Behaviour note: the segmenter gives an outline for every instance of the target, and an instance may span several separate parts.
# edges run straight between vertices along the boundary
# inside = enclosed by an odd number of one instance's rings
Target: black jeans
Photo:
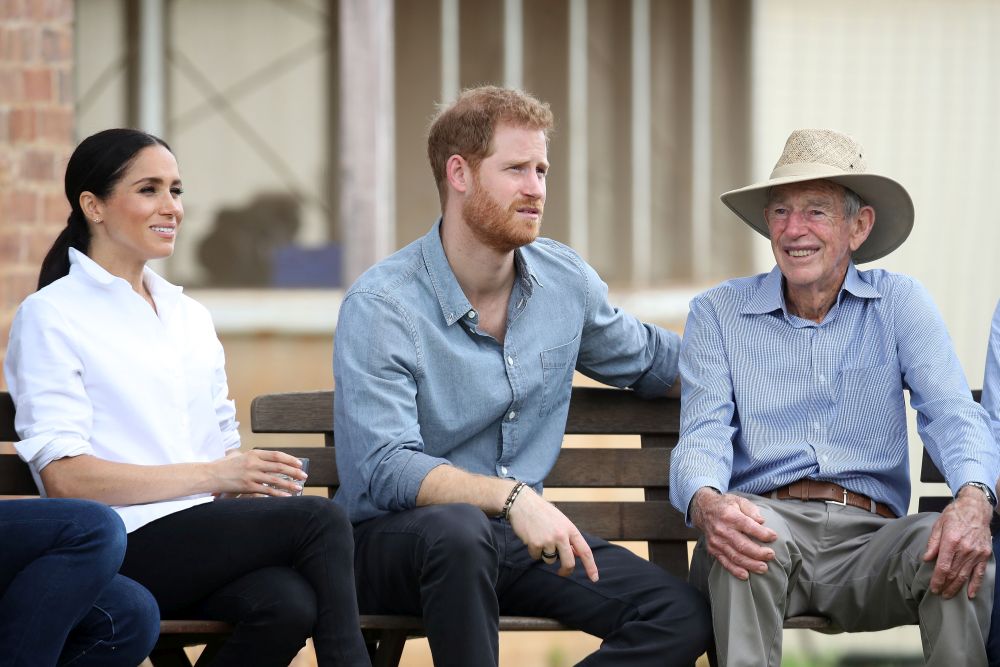
[[[498,615],[546,616],[603,639],[601,648],[579,664],[594,667],[601,665],[692,665],[711,642],[711,618],[706,600],[685,582],[623,548],[586,535],[599,569],[600,582],[591,583],[579,565],[569,577],[559,577],[556,566],[534,561],[506,521],[487,518],[481,510],[468,504],[426,506],[372,519],[355,527],[355,568],[361,612],[422,615],[436,667],[498,665]]]
[[[164,517],[131,533],[121,572],[145,585],[158,600],[163,617],[223,620],[237,626],[214,662],[213,666],[287,666],[310,635],[314,639],[319,665],[370,665],[360,628],[352,569],[353,542],[350,525],[342,511],[327,498],[304,496],[287,498],[224,499],[199,505]]]

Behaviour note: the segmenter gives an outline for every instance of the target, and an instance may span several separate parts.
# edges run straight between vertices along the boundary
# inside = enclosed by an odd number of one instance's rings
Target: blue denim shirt
[[[803,478],[830,481],[886,504],[899,516],[906,514],[910,493],[907,426],[903,390],[909,389],[921,439],[954,493],[969,480],[994,485],[1000,472],[1000,452],[993,440],[986,411],[975,403],[941,317],[925,289],[912,277],[880,270],[859,271],[851,264],[836,302],[820,324],[788,313],[778,267],[766,274],[729,281],[693,299],[681,355],[682,394],[681,437],[671,457],[671,500],[676,508],[685,513],[696,490],[705,486],[760,495]]]
[[[676,378],[680,337],[621,312],[608,302],[607,287],[594,270],[567,246],[541,238],[515,252],[516,278],[509,301],[507,329],[503,345],[477,329],[477,315],[451,270],[440,239],[440,220],[427,234],[365,272],[345,295],[340,311],[334,347],[336,453],[341,485],[336,497],[355,523],[387,513],[414,507],[421,482],[432,468],[449,463],[472,473],[523,480],[538,490],[560,452],[575,369],[604,383],[634,389],[643,396],[663,395]]]

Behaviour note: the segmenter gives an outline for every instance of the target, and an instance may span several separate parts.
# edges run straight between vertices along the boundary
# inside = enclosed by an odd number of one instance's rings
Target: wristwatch
[[[989,503],[995,508],[997,507],[997,499],[995,494],[991,488],[987,484],[976,481],[970,481],[963,484],[959,491],[963,488],[971,486],[979,489],[983,491]]]

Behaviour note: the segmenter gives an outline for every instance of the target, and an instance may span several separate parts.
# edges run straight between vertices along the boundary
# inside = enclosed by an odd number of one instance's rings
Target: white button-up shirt
[[[122,279],[111,275],[87,256],[70,249],[71,273],[27,298],[19,308],[12,326],[3,370],[16,407],[17,451],[30,467],[42,495],[46,494],[38,472],[55,459],[87,454],[115,462],[149,465],[213,461],[240,444],[234,405],[228,397],[223,350],[206,309],[147,267],[143,278],[156,304],[156,311]],[[213,499],[206,494],[116,508],[129,532],[168,514]]]

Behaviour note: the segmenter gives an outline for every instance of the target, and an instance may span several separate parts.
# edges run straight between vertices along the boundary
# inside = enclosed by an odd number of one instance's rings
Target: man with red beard
[[[499,614],[546,616],[604,639],[600,650],[583,660],[586,665],[690,665],[706,649],[711,632],[707,603],[684,582],[622,548],[580,532],[559,510],[541,497],[541,485],[560,452],[574,370],[650,397],[666,393],[676,379],[679,337],[619,311],[608,303],[607,287],[591,267],[566,246],[538,236],[545,201],[548,133],[553,123],[548,106],[519,91],[485,86],[467,91],[439,114],[430,128],[428,150],[444,213],[427,235],[369,269],[346,294],[342,305],[335,339],[335,432],[342,485],[336,496],[355,524],[357,582],[361,612],[422,615],[436,666],[497,665]]]

